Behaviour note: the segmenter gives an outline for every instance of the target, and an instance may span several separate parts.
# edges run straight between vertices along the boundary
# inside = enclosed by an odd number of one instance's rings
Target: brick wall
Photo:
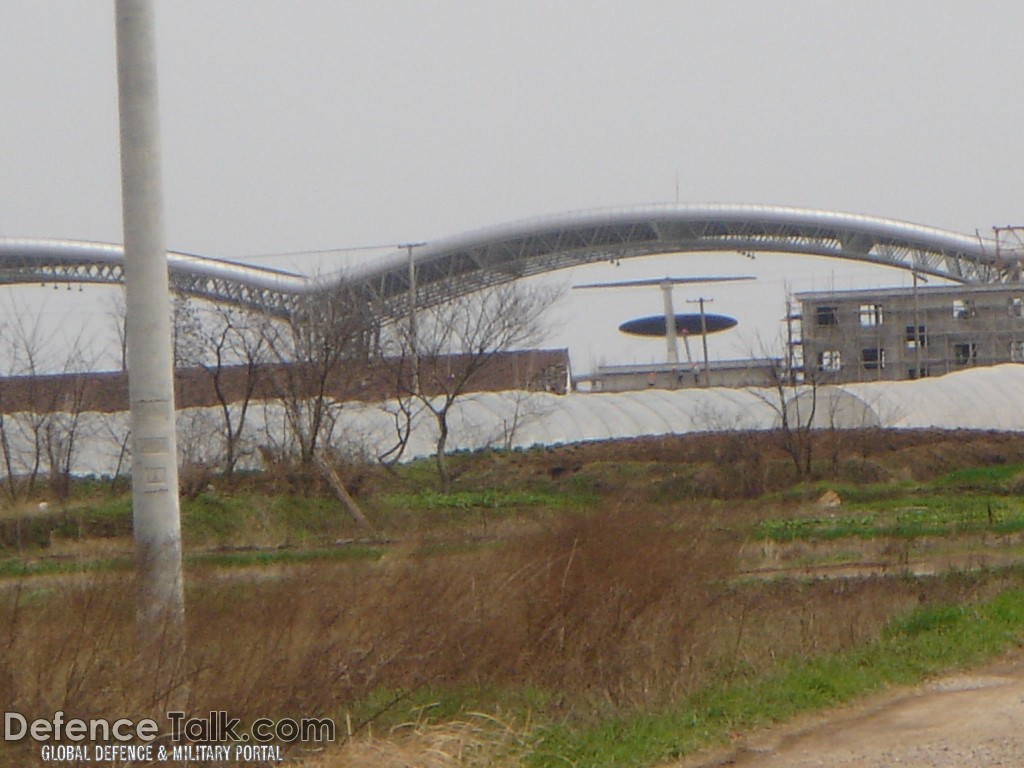
[[[3,413],[69,411],[119,412],[128,410],[128,384],[126,375],[118,371],[81,374],[62,374],[28,377],[0,377],[0,409]],[[528,350],[498,354],[470,380],[470,391],[497,391],[511,389],[540,390],[565,394],[570,369],[567,350]],[[394,361],[367,366],[356,376],[339,377],[327,384],[331,396],[341,400],[379,401],[396,396],[397,375]],[[180,408],[213,406],[219,403],[212,373],[202,368],[189,368],[175,371],[176,406]],[[295,374],[295,369],[277,365],[264,365],[257,369],[254,399],[274,399],[282,376]],[[231,402],[243,399],[250,376],[245,366],[231,366],[221,370],[221,388]],[[421,359],[421,372],[457,370],[463,359],[459,356]],[[422,380],[428,383],[433,376],[423,375]]]

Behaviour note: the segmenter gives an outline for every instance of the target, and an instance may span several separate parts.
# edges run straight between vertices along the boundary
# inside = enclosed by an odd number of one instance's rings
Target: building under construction
[[[790,317],[794,368],[802,372],[805,380],[826,383],[916,379],[974,367],[1024,361],[1024,284],[923,286],[865,290],[798,293],[799,313]]]

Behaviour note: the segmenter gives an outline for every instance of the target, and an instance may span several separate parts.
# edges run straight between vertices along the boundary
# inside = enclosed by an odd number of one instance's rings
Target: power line
[[[389,249],[399,250],[404,244],[396,243],[386,243],[388,244],[370,245],[365,245],[297,251],[251,255],[237,258],[253,259],[251,260],[286,258],[292,257],[354,252]]]

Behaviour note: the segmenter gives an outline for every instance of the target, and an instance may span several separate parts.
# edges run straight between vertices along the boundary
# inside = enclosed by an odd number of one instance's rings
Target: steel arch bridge
[[[549,271],[596,262],[671,253],[770,252],[840,258],[905,269],[961,282],[1006,282],[1020,279],[1019,260],[1000,262],[996,241],[888,219],[828,211],[768,206],[720,205],[652,205],[558,214],[477,230],[412,247],[418,306],[431,305],[493,285]],[[399,317],[408,311],[411,280],[408,251],[403,247],[331,280],[319,282],[294,273],[175,252],[168,253],[171,286],[176,290],[205,299],[286,315],[306,301],[330,291],[345,291],[374,305],[384,316]],[[0,283],[122,283],[124,263],[123,249],[116,245],[74,241],[0,238]]]

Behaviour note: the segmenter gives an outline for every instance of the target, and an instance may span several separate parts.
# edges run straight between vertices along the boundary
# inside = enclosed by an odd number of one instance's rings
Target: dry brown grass
[[[779,432],[726,432],[652,437],[561,446],[525,453],[467,456],[461,468],[466,483],[524,483],[543,477],[559,487],[590,479],[600,486],[597,466],[656,466],[673,470],[674,481],[658,485],[641,476],[632,482],[621,473],[611,476],[614,481],[598,489],[634,499],[655,497],[736,499],[755,498],[764,493],[784,489],[799,481],[790,459],[782,449]],[[817,431],[811,435],[813,457],[812,476],[852,482],[868,482],[891,479],[928,480],[962,467],[1024,462],[1024,435],[1008,432],[897,430]]]
[[[192,570],[188,580],[188,656],[178,669],[140,669],[130,663],[134,639],[132,579],[119,574],[47,577],[0,585],[0,706],[34,719],[61,709],[75,717],[154,717],[178,701],[192,714],[224,709],[239,718],[331,715],[343,735],[346,713],[353,717],[354,740],[319,757],[322,765],[431,766],[516,765],[526,727],[522,710],[511,715],[513,726],[462,711],[440,723],[418,719],[412,726],[385,732],[384,718],[365,724],[367,696],[382,691],[411,694],[389,717],[414,700],[416,691],[488,689],[494,691],[543,691],[542,717],[588,721],[607,713],[661,705],[711,683],[759,673],[790,657],[854,646],[878,635],[886,621],[922,601],[964,599],[995,586],[993,577],[910,580],[735,582],[738,543],[700,509],[611,504],[589,514],[570,514],[498,545],[440,552],[408,544],[377,562],[335,562],[240,571]],[[26,765],[26,754],[8,748],[0,762]]]
[[[452,768],[520,768],[528,748],[529,723],[517,727],[488,715],[472,712],[467,718],[438,724],[410,723],[394,727],[382,736],[375,737],[371,732],[348,741],[338,749],[328,750],[318,757],[301,761],[308,768]]]
[[[148,716],[185,690],[191,711],[226,709],[241,718],[339,712],[377,688],[411,690],[426,686],[533,686],[557,692],[568,706],[582,697],[621,703],[641,703],[667,665],[675,667],[690,655],[699,617],[721,594],[732,556],[703,533],[683,534],[637,512],[614,512],[604,515],[571,517],[548,532],[524,537],[508,545],[450,554],[425,554],[415,549],[396,553],[377,563],[319,564],[218,578],[193,572],[188,593],[188,659],[183,669],[151,675],[126,665],[134,641],[132,583],[128,575],[53,576],[6,587],[0,593],[0,704],[29,717],[45,717],[57,709],[88,715]]]

